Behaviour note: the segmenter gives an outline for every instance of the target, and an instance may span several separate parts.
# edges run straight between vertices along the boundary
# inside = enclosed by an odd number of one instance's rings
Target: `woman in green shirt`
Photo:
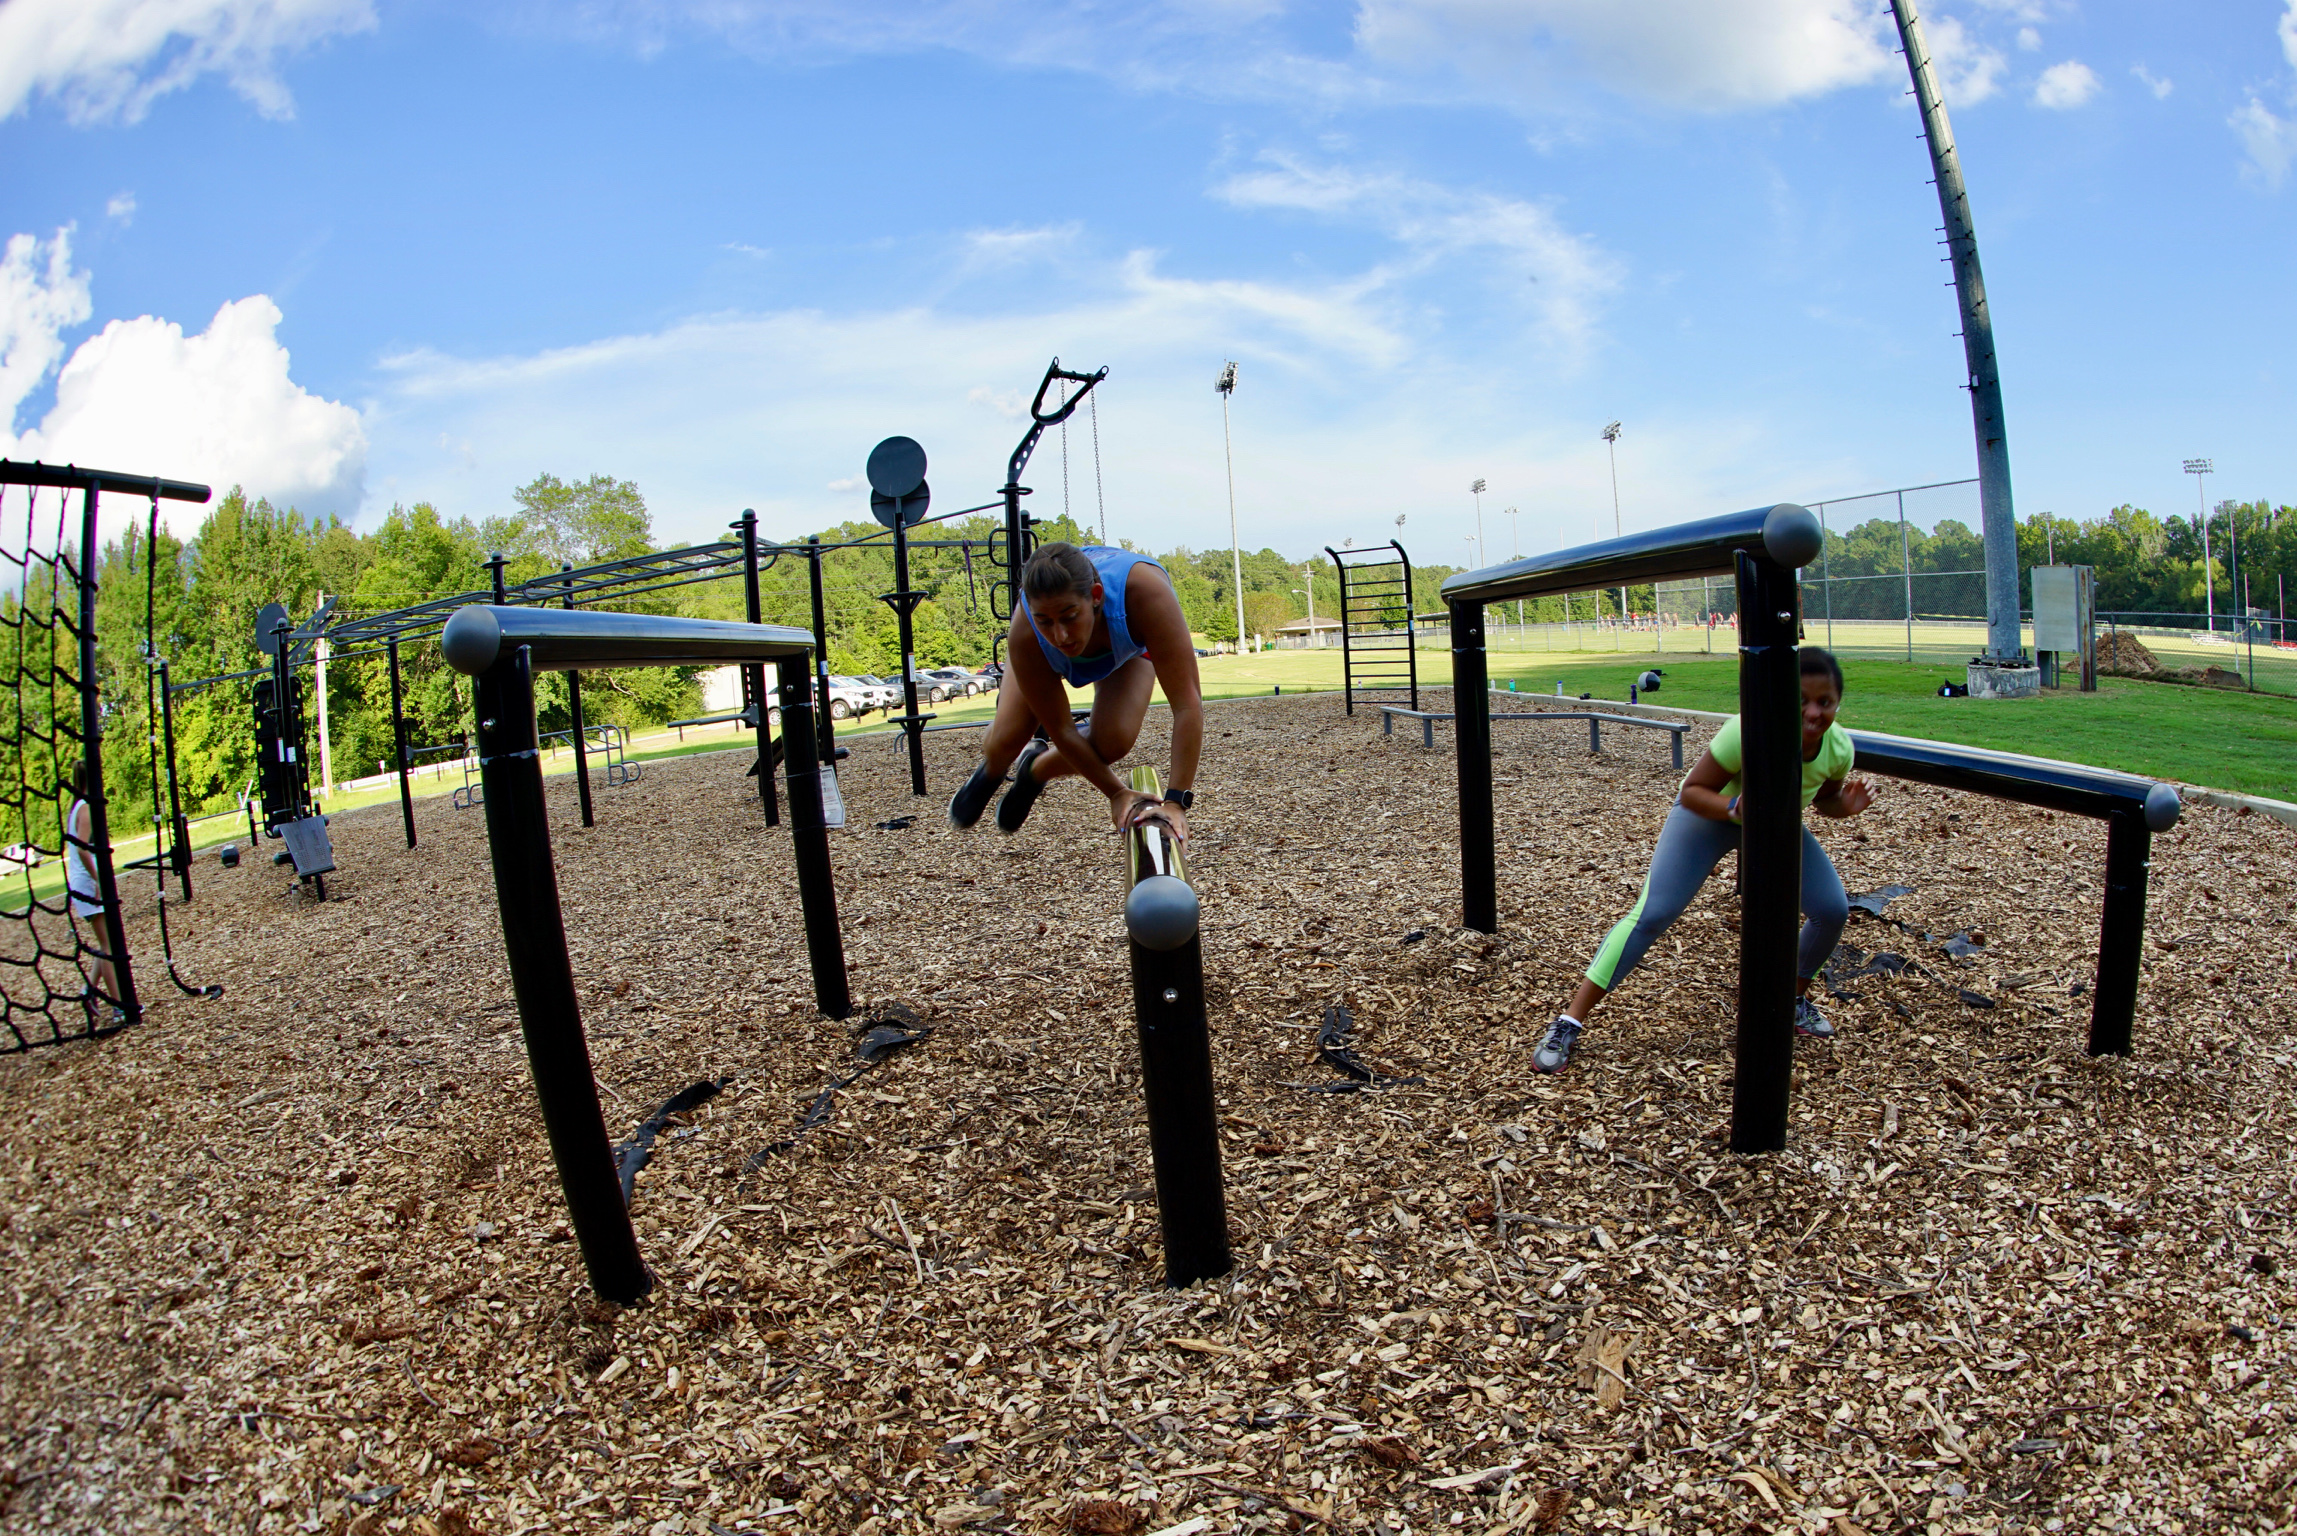
[[[1596,1004],[1631,972],[1654,940],[1678,918],[1722,857],[1739,845],[1738,803],[1743,762],[1738,716],[1724,723],[1684,782],[1661,833],[1646,882],[1635,906],[1612,928],[1567,1005],[1534,1053],[1533,1066],[1540,1072],[1558,1072],[1569,1062],[1578,1038]],[[1834,722],[1844,689],[1840,666],[1827,650],[1809,646],[1798,652],[1802,707],[1802,803],[1834,819],[1857,815],[1872,803],[1872,793],[1866,783],[1848,779],[1855,755],[1849,735]],[[1847,893],[1821,845],[1806,826],[1802,831],[1801,908],[1806,917],[1798,945],[1798,993],[1794,1023],[1798,1033],[1826,1039],[1834,1029],[1806,994],[1835,947],[1848,917]]]

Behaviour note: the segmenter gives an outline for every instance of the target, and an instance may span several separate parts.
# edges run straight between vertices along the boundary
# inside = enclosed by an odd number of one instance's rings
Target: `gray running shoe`
[[[977,766],[969,778],[953,797],[948,808],[948,818],[952,827],[962,830],[971,828],[977,824],[1002,779],[989,775],[985,763]]]
[[[1532,1063],[1536,1071],[1547,1075],[1561,1070],[1568,1064],[1584,1024],[1566,1014],[1559,1016],[1535,1051]]]
[[[1797,1034],[1820,1039],[1832,1039],[1835,1034],[1834,1028],[1821,1011],[1806,997],[1797,997],[1794,1015],[1794,1028]]]
[[[1032,773],[1034,762],[1051,748],[1048,741],[1034,740],[1023,751],[1014,768],[1012,785],[999,804],[996,817],[998,829],[1008,835],[1018,834],[1044,786]]]

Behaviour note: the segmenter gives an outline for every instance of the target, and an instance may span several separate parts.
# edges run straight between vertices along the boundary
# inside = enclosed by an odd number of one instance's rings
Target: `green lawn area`
[[[1963,679],[1960,666],[1855,658],[1844,661],[1847,689],[1842,720],[1855,728],[2032,754],[2279,799],[2297,799],[2297,698],[2104,678],[2096,694],[2054,690],[2035,700],[1993,701],[1936,698],[1939,682]],[[1560,680],[1567,693],[1623,702],[1640,671],[1658,665],[1666,676],[1654,703],[1728,712],[1737,709],[1736,657],[1694,654],[1534,653],[1496,651],[1489,657],[1494,683],[1551,695]],[[1340,655],[1335,651],[1280,651],[1200,662],[1206,696],[1266,695],[1279,684],[1288,692],[1339,688]],[[1421,683],[1442,687],[1450,682],[1449,651],[1428,649],[1418,652]]]

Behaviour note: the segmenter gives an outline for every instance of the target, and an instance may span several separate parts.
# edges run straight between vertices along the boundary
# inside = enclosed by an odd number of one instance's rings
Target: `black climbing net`
[[[100,757],[104,707],[96,665],[95,625],[96,495],[91,490],[23,483],[0,469],[0,1053],[103,1035],[134,1021],[141,1013],[121,929]]]

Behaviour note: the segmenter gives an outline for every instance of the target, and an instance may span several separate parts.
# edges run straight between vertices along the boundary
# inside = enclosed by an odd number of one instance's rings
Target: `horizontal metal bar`
[[[535,670],[594,670],[624,667],[759,662],[808,656],[814,643],[810,632],[798,628],[658,615],[472,604],[456,614],[442,634],[442,649],[450,665],[469,676],[484,673],[504,654],[524,646]]]
[[[2181,805],[2173,787],[2140,777],[2089,766],[1952,744],[1851,730],[1856,770],[2097,818],[2106,818],[2116,812],[2141,811],[2154,831],[2165,830],[2177,821]]]
[[[1607,540],[1455,575],[1444,582],[1440,593],[1447,603],[1490,602],[1734,571],[1734,555],[1741,550],[1762,555],[1790,571],[1817,559],[1824,539],[1817,519],[1804,508],[1784,503]]]
[[[109,471],[0,459],[0,483],[45,488],[85,489],[151,496],[156,494],[160,499],[201,503],[211,500],[212,492],[209,486]]]

